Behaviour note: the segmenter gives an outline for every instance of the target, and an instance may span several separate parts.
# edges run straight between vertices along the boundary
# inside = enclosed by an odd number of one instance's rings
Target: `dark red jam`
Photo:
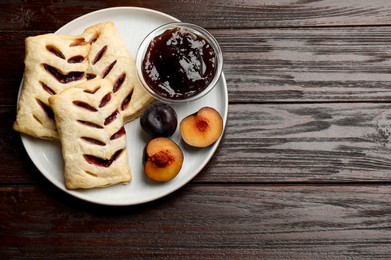
[[[196,95],[205,88],[212,79],[215,73],[217,66],[217,61],[216,54],[213,48],[204,38],[185,29],[176,28],[167,30],[162,34],[154,38],[150,44],[142,64],[143,77],[152,90],[164,97],[172,99],[184,99]]]

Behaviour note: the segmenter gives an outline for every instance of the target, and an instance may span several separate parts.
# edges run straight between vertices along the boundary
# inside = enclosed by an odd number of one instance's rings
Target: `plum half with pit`
[[[182,151],[176,143],[170,139],[165,137],[158,137],[149,141],[144,150],[144,154],[143,158],[144,162],[144,172],[146,176],[153,180],[160,182],[165,182],[170,180],[177,176],[180,171],[181,170],[184,158]]]
[[[170,105],[163,103],[154,103],[145,110],[140,118],[140,124],[143,130],[148,134],[153,137],[168,137],[172,135],[175,131],[178,124],[177,115],[174,109]]]
[[[195,113],[186,117],[181,121],[180,126],[180,131],[182,138],[184,142],[191,146],[201,148],[209,146],[216,142],[222,134],[223,130],[223,119],[218,111],[211,107],[204,107]]]

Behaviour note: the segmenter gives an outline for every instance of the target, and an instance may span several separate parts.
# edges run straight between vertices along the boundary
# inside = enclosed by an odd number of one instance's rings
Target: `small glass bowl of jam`
[[[142,85],[148,93],[160,101],[170,103],[179,103],[193,101],[207,94],[217,83],[222,73],[223,61],[222,53],[219,45],[215,38],[206,30],[196,25],[187,23],[176,22],[163,25],[155,29],[144,39],[139,48],[136,59],[137,75]]]

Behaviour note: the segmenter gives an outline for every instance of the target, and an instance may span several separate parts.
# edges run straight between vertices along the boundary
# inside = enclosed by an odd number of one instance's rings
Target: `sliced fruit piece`
[[[223,130],[223,121],[221,116],[218,111],[211,107],[204,107],[194,114],[188,116],[181,121],[180,125],[180,129],[181,135],[184,141],[191,146],[200,148],[209,146],[216,142],[222,134]]]
[[[153,139],[149,141],[145,148],[144,153],[144,172],[150,179],[161,182],[169,181],[170,180],[177,176],[181,169],[183,162],[184,157],[181,149],[175,142],[168,138],[164,137],[159,137]]]

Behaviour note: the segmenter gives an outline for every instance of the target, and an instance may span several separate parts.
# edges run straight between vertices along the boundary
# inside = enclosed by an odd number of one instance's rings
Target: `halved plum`
[[[183,139],[187,144],[191,146],[200,148],[209,146],[216,142],[222,134],[223,130],[223,121],[221,116],[218,111],[211,107],[203,107],[197,112],[184,118],[180,124],[180,129],[181,135]]]
[[[145,148],[144,153],[144,172],[150,179],[161,182],[169,181],[170,180],[177,176],[181,169],[183,163],[184,157],[181,149],[175,142],[168,138],[164,137],[158,137],[149,141]]]

